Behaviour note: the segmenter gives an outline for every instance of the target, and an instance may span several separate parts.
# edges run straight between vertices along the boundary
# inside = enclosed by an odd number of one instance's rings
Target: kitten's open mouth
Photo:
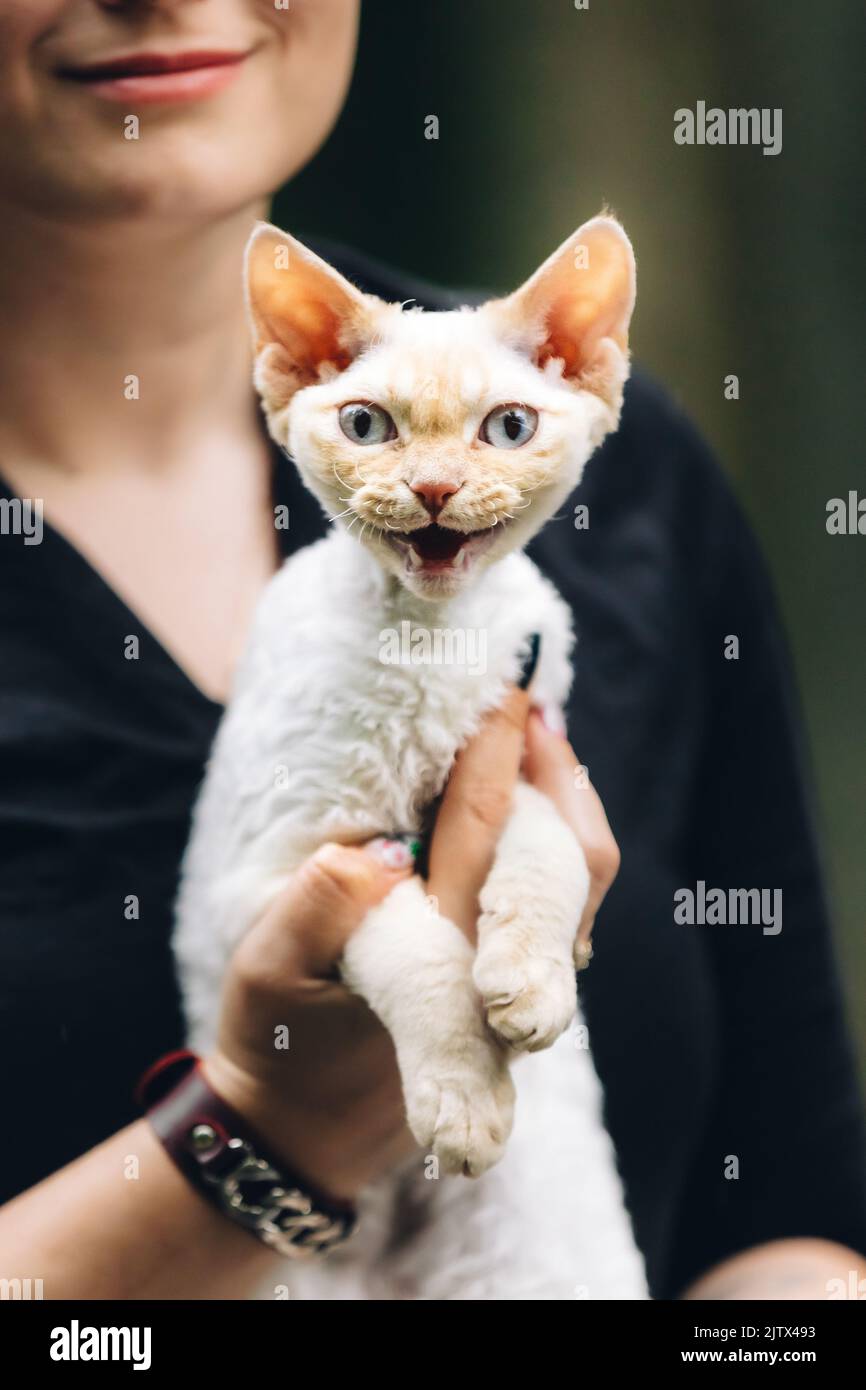
[[[405,557],[409,570],[429,574],[445,574],[461,570],[491,543],[500,528],[492,526],[483,530],[471,532],[460,532],[432,523],[425,527],[401,534],[388,533],[387,540]]]

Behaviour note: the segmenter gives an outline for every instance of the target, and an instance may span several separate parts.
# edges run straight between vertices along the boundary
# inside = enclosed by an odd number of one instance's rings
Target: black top
[[[638,373],[628,385],[621,428],[597,453],[574,500],[589,506],[589,529],[575,529],[572,501],[533,544],[532,555],[572,605],[579,637],[576,683],[569,713],[570,736],[598,788],[623,851],[622,870],[597,923],[595,961],[580,982],[596,1061],[606,1092],[607,1112],[654,1295],[671,1296],[700,1271],[737,1249],[778,1237],[820,1236],[866,1250],[866,1158],[857,1085],[832,956],[825,901],[798,747],[797,717],[788,662],[766,573],[729,487],[699,438],[662,392]],[[148,1063],[184,1040],[169,943],[176,879],[196,792],[220,713],[76,550],[48,526],[40,546],[0,533],[0,1113],[0,1202],[26,1188],[134,1118],[133,1084]],[[710,888],[782,889],[782,931],[770,936],[758,925],[683,925],[674,920],[674,893],[702,881]],[[290,529],[279,533],[287,554],[323,532],[322,514],[287,462],[276,459],[275,490],[290,507]],[[441,308],[451,299],[325,248],[365,289]],[[139,660],[125,660],[125,640],[140,638]],[[739,659],[725,659],[728,635],[739,638]]]

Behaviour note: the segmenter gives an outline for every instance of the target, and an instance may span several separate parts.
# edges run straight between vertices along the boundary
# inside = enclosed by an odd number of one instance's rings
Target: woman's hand
[[[351,1198],[411,1151],[414,1144],[405,1124],[400,1082],[391,1038],[365,1004],[335,979],[335,967],[349,938],[367,914],[412,868],[411,856],[400,843],[377,841],[363,849],[324,845],[293,877],[290,884],[239,946],[227,978],[217,1048],[203,1065],[213,1085],[301,1176],[335,1197]],[[440,910],[474,939],[480,893],[489,872],[520,771],[551,798],[585,850],[592,886],[580,926],[581,940],[588,942],[596,912],[618,869],[619,853],[598,796],[580,775],[580,763],[564,738],[548,730],[522,690],[514,689],[458,757],[443,798],[430,846],[428,888]]]
[[[411,853],[399,842],[376,841],[362,849],[325,844],[310,858],[237,948],[225,985],[216,1051],[203,1062],[204,1071],[215,1088],[300,1176],[335,1198],[350,1199],[412,1150],[413,1142],[405,1124],[401,1086],[391,1039],[366,1004],[335,978],[335,967],[349,938],[366,916],[414,868]]]
[[[428,872],[428,892],[437,900],[440,913],[457,924],[474,943],[479,912],[478,899],[492,865],[497,843],[510,813],[513,790],[520,770],[530,698],[523,690],[512,688],[501,708],[488,714],[478,734],[458,753],[440,806],[430,846]]]
[[[588,779],[587,773],[562,733],[548,727],[540,713],[533,709],[527,722],[523,775],[552,801],[582,847],[590,873],[590,887],[577,938],[585,947],[589,946],[596,915],[619,870],[620,852],[610,827],[600,798]]]
[[[512,689],[503,707],[488,716],[478,734],[457,757],[440,810],[430,850],[429,891],[438,898],[440,910],[474,939],[480,893],[492,863],[496,845],[510,810],[511,796],[518,772],[550,798],[582,847],[590,873],[590,887],[577,938],[588,947],[597,912],[619,869],[620,854],[601,801],[560,729],[548,727],[538,710],[530,710],[528,694]]]
[[[400,1080],[391,1038],[366,1005],[335,979],[335,968],[349,938],[366,916],[413,868],[411,856],[401,843],[376,841],[362,849],[325,845],[293,875],[290,884],[238,946],[226,981],[216,1050],[202,1065],[212,1085],[300,1175],[331,1196],[350,1199],[411,1151],[414,1142],[406,1126]],[[526,693],[515,689],[459,758],[444,796],[430,848],[429,892],[438,896],[440,909],[473,937],[479,894],[488,873],[518,775],[529,703]]]

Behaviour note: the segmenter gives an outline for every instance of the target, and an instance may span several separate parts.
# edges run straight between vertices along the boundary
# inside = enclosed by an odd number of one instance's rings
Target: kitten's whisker
[[[348,491],[353,492],[352,485],[343,479],[335,463],[332,463],[332,469],[341,486],[345,487]]]

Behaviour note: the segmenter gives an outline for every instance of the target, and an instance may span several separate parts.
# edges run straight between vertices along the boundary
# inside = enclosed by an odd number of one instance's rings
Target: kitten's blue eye
[[[499,448],[513,449],[521,446],[535,435],[538,425],[538,414],[532,407],[515,404],[506,404],[494,408],[483,421],[480,431],[480,438],[485,442]]]
[[[340,409],[339,420],[342,431],[351,442],[361,445],[371,445],[380,444],[396,438],[397,432],[393,421],[388,413],[378,405],[366,402],[358,402],[345,405]]]

